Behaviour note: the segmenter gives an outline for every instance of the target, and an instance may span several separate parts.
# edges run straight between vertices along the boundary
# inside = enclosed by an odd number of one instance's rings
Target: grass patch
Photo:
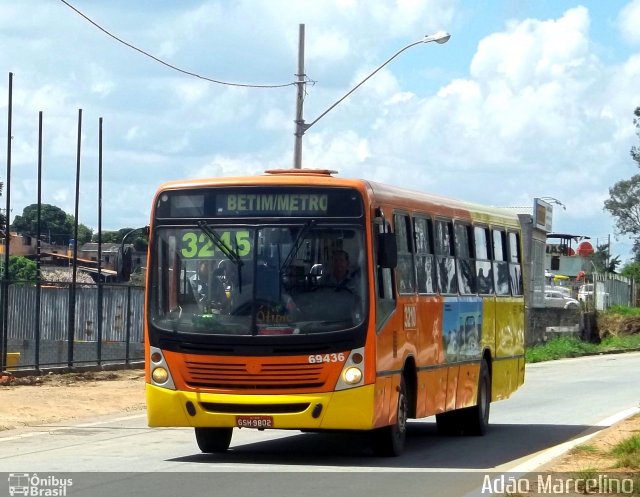
[[[553,360],[570,357],[577,357],[583,355],[597,353],[597,345],[582,341],[574,337],[562,337],[546,342],[545,344],[537,345],[526,350],[525,357],[527,362],[532,363]]]
[[[616,466],[618,467],[634,469],[640,469],[640,434],[636,434],[616,444],[611,450],[611,454],[616,457]]]
[[[632,350],[640,348],[640,333],[635,335],[611,336],[604,338],[600,344],[595,344],[581,341],[580,339],[573,337],[563,337],[548,341],[544,344],[534,346],[525,350],[525,356],[526,362],[531,363],[595,354],[619,351]]]
[[[604,315],[611,314],[626,316],[640,316],[640,307],[632,307],[616,305],[612,306],[605,311]]]
[[[568,452],[571,454],[598,454],[599,450],[594,446],[590,444],[583,444],[573,448]]]
[[[602,352],[613,350],[626,350],[636,348],[640,348],[640,334],[633,334],[635,335],[612,336],[604,338],[598,346]]]

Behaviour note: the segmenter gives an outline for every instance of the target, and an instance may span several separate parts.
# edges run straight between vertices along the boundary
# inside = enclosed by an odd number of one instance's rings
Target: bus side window
[[[455,223],[455,243],[456,251],[459,289],[461,294],[469,294],[476,293],[476,283],[475,272],[473,266],[473,245],[471,244],[472,236],[471,226],[465,224]]]
[[[377,258],[379,238],[375,235],[374,240],[375,245],[376,271],[376,329],[379,330],[389,316],[394,311],[396,305],[392,271],[392,268],[384,268],[378,264]],[[390,224],[383,218],[381,224],[374,224],[374,233],[391,233]]]
[[[493,247],[493,257],[494,255],[493,269],[495,281],[495,290],[497,295],[510,295],[509,282],[509,270],[507,258],[507,252],[506,235],[503,230],[495,229],[492,231]]]
[[[493,274],[491,258],[490,232],[488,228],[479,226],[474,226],[474,242],[476,261],[475,260],[477,289],[479,294],[494,294]]]
[[[508,232],[509,258],[509,267],[511,291],[513,295],[523,295],[522,286],[522,275],[521,264],[520,239],[519,234],[515,232]]]
[[[413,255],[413,237],[411,231],[411,223],[408,215],[400,214],[394,214],[394,220],[395,230],[398,253],[398,266],[396,270],[397,286],[400,294],[411,294],[415,293],[415,273]]]
[[[453,237],[453,226],[451,221],[438,220],[434,222],[435,228],[434,241],[437,264],[438,286],[440,293],[447,294],[453,294],[457,293],[458,289],[456,274]]]
[[[431,294],[436,293],[436,279],[435,268],[431,239],[429,235],[430,227],[426,219],[420,218],[414,218],[414,233],[416,252],[417,277],[418,293],[425,294]]]

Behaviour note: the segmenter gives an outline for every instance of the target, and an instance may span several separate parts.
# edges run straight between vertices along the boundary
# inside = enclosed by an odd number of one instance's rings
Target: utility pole
[[[305,131],[305,127],[303,115],[303,108],[305,85],[304,55],[305,35],[305,25],[300,23],[299,28],[298,66],[297,77],[297,92],[296,109],[294,154],[293,167],[300,170],[302,159],[302,137]]]
[[[303,108],[306,79],[304,67],[304,48],[305,28],[305,24],[299,24],[299,37],[297,85],[296,119],[293,168],[300,169],[302,160],[302,138],[306,131],[349,96],[385,66],[406,50],[416,45],[434,42],[441,44],[446,43],[450,38],[450,34],[444,31],[440,31],[432,35],[427,35],[421,40],[410,44],[399,50],[328,108],[310,123],[306,124],[303,117]]]

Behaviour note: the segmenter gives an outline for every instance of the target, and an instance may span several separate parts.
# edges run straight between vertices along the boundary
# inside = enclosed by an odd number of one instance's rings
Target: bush
[[[620,306],[613,306],[605,312],[598,314],[598,326],[601,338],[605,338],[611,336],[626,336],[640,333],[640,308]]]

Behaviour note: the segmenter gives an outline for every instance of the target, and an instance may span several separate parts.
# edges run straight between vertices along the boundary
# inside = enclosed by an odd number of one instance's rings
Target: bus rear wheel
[[[405,446],[408,412],[408,403],[404,378],[402,377],[399,385],[398,394],[396,420],[393,425],[377,429],[372,432],[372,444],[375,455],[380,456],[394,457],[402,454]]]
[[[231,441],[233,428],[195,428],[195,435],[198,446],[203,453],[220,453],[225,452],[228,450]]]
[[[472,407],[436,414],[436,421],[438,433],[441,435],[453,436],[451,435],[470,435],[481,436],[485,434],[489,423],[489,419],[491,396],[491,382],[489,370],[486,360],[482,360],[480,370],[478,385],[477,403]]]
[[[475,406],[463,409],[458,412],[460,425],[463,432],[469,435],[481,436],[485,434],[489,424],[489,420],[491,396],[491,379],[487,362],[484,359],[481,364],[478,387],[477,402]]]

